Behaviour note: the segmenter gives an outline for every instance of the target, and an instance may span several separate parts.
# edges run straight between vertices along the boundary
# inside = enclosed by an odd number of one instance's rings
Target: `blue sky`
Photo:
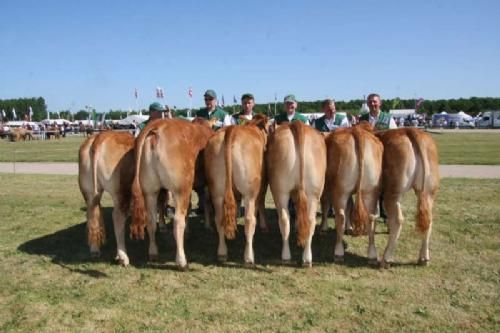
[[[165,91],[164,103],[181,107],[189,107],[188,88],[193,87],[193,107],[201,107],[203,91],[210,88],[223,95],[227,104],[231,104],[234,95],[252,91],[258,103],[274,102],[275,92],[280,100],[288,93],[294,93],[299,100],[316,100],[330,97],[340,100],[358,99],[371,92],[378,92],[385,98],[399,97],[404,99],[420,97],[431,99],[483,96],[500,97],[500,1],[382,1],[312,1],[140,1],[21,1],[1,0],[0,5],[0,99],[44,96],[50,111],[69,109],[75,112],[90,104],[100,111],[145,107],[155,100],[155,88],[160,85]],[[136,102],[133,92],[136,87],[140,94]]]

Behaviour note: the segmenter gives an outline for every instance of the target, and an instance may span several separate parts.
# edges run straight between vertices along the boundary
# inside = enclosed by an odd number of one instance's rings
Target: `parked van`
[[[476,123],[476,127],[481,128],[500,128],[500,111],[485,111],[487,112],[483,112],[482,116],[478,119]]]

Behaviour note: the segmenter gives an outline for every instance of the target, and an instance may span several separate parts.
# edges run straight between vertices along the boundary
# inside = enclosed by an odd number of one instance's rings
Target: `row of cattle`
[[[311,241],[315,230],[317,206],[321,203],[323,229],[327,228],[327,211],[332,204],[335,212],[336,235],[335,260],[342,261],[344,256],[343,237],[346,226],[352,225],[354,235],[369,234],[368,258],[371,263],[378,260],[374,239],[378,200],[382,199],[388,216],[389,240],[380,264],[387,267],[393,260],[393,254],[403,221],[401,202],[403,194],[413,188],[417,196],[416,227],[423,239],[418,259],[420,264],[429,261],[429,241],[432,223],[432,207],[439,184],[438,158],[435,143],[429,135],[417,129],[409,128],[373,133],[368,125],[338,130],[326,136],[299,121],[282,125],[269,132],[267,117],[259,115],[245,125],[226,127],[214,133],[206,121],[196,120],[192,123],[177,119],[156,120],[147,125],[136,139],[126,132],[104,132],[89,138],[82,144],[79,153],[79,185],[87,205],[87,230],[91,254],[97,255],[105,239],[105,231],[100,208],[100,201],[103,190],[110,193],[114,204],[113,221],[117,245],[117,260],[123,265],[129,265],[125,244],[125,221],[130,212],[133,217],[130,229],[132,238],[143,239],[147,230],[149,237],[149,259],[155,259],[158,255],[155,235],[157,224],[158,199],[163,190],[171,191],[175,207],[173,231],[176,242],[176,263],[181,268],[188,266],[184,251],[184,234],[192,189],[205,193],[205,222],[208,226],[213,215],[219,239],[217,251],[218,259],[223,262],[227,257],[226,239],[235,238],[237,201],[243,201],[245,209],[245,264],[254,265],[253,239],[258,217],[260,228],[267,229],[264,211],[264,199],[269,185],[275,203],[282,237],[282,260],[289,261],[291,257],[289,244],[290,228],[289,200],[293,200],[296,210],[297,243],[304,248],[302,259],[305,266],[312,265]]]

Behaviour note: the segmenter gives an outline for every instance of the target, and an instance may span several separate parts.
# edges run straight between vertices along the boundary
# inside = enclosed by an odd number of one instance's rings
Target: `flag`
[[[225,106],[224,95],[222,95],[221,106],[224,107]]]
[[[188,95],[191,99],[193,96],[193,92],[192,87],[189,87],[188,91]]]
[[[50,119],[50,114],[48,110],[47,111],[47,119],[51,120]]]
[[[59,110],[57,113],[58,119],[61,119]]]
[[[162,88],[158,86],[156,89],[156,97],[159,98],[164,98],[164,95],[163,88]]]
[[[237,104],[237,100],[234,94],[233,96],[233,104]]]
[[[2,117],[2,120],[5,119],[6,116],[5,111],[3,108],[1,113]]]
[[[137,88],[135,88],[134,92],[134,96],[136,100],[138,97],[138,92]]]
[[[14,120],[18,119],[17,118],[17,117],[16,113],[15,108],[12,108],[13,121]]]
[[[270,117],[271,113],[271,106],[268,102],[268,114]]]
[[[416,102],[415,107],[415,111],[419,111],[418,110],[422,105],[424,101],[424,99],[423,98],[419,98]]]

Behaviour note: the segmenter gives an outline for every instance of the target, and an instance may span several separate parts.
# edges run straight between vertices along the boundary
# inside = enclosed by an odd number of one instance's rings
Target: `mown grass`
[[[157,236],[160,243],[160,264],[149,264],[146,260],[146,244],[142,241],[127,241],[132,264],[129,268],[123,268],[113,263],[115,247],[111,229],[111,205],[109,197],[104,198],[104,210],[108,233],[108,242],[99,261],[90,261],[85,239],[84,206],[74,176],[0,175],[2,190],[0,194],[0,284],[0,332],[142,332],[254,332],[417,331],[448,332],[471,331],[499,332],[500,325],[500,180],[444,179],[435,209],[435,224],[431,244],[432,263],[427,267],[415,266],[419,243],[413,231],[414,195],[405,196],[404,207],[407,218],[396,253],[399,264],[388,270],[373,269],[366,264],[366,238],[349,238],[345,265],[333,264],[333,232],[314,236],[314,265],[312,269],[302,269],[295,265],[281,266],[280,261],[281,242],[271,199],[267,203],[272,233],[265,235],[257,232],[255,242],[257,268],[249,269],[243,267],[243,231],[241,225],[236,240],[229,242],[229,263],[223,266],[216,265],[216,234],[205,231],[197,217],[190,217],[191,231],[185,246],[191,270],[179,273],[174,266],[174,241],[171,233]],[[378,223],[377,248],[381,254],[387,238],[385,225]],[[291,239],[294,259],[300,259],[300,251]]]
[[[464,131],[448,131],[441,133],[437,130],[433,130],[433,136],[437,143],[439,150],[440,164],[485,165],[500,165],[500,132],[471,133]],[[0,162],[8,162],[12,161],[25,162],[76,162],[78,149],[84,138],[80,134],[57,140],[20,142],[14,143],[4,140],[0,140]]]
[[[441,134],[437,131],[432,135],[438,146],[440,164],[478,165],[500,165],[500,132],[470,133],[458,130],[456,133],[445,132]]]

